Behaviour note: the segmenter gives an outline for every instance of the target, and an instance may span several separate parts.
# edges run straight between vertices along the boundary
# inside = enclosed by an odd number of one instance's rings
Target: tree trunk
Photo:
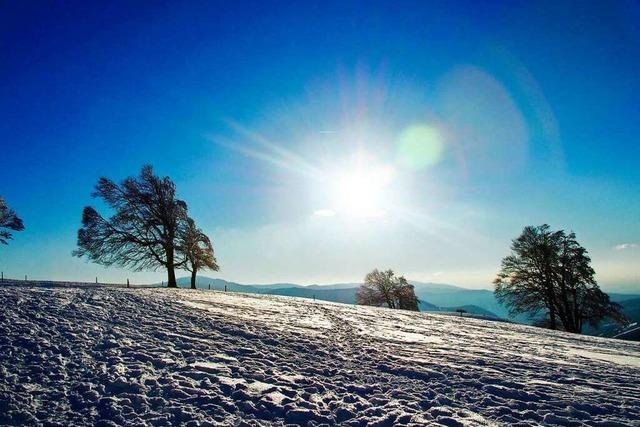
[[[550,329],[554,330],[557,329],[556,322],[556,315],[555,308],[553,305],[553,303],[551,303],[549,307],[550,327]]]
[[[197,269],[196,271],[195,267],[191,273],[191,289],[196,289],[196,279]]]
[[[171,248],[166,250],[167,261],[168,283],[167,288],[177,288],[176,275],[175,277],[174,255],[173,248]]]
[[[167,267],[168,275],[168,282],[167,287],[170,288],[177,288],[177,284],[176,280],[175,271],[173,264],[172,264]]]
[[[551,283],[548,278],[545,287],[546,298],[545,304],[549,311],[550,329],[554,330],[557,329],[556,318],[556,309],[555,305],[554,298],[553,288]]]
[[[553,304],[553,296],[554,295],[549,292],[547,294],[547,307],[549,310],[549,323],[551,323],[551,325],[549,325],[549,329],[557,329],[556,322],[556,308]]]

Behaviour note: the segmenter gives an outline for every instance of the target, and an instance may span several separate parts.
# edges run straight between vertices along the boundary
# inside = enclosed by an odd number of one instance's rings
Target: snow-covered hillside
[[[558,333],[524,326],[432,314],[402,312],[283,297],[202,291],[153,289],[1,287],[0,300],[0,424],[34,425],[49,421],[65,425],[178,425],[269,425],[274,424],[417,425],[556,424],[563,425],[640,425],[640,343]]]

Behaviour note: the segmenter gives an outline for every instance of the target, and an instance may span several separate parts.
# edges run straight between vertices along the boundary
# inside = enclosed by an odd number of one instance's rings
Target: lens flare
[[[397,160],[398,164],[406,168],[415,170],[424,168],[435,165],[441,160],[443,152],[443,144],[442,137],[437,128],[425,125],[415,125],[407,128],[400,133],[397,144]]]

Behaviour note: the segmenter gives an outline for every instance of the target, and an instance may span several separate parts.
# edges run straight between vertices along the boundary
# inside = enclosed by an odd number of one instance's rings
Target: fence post
[[[127,279],[127,288],[131,287],[130,286],[130,283],[128,277]]]
[[[95,283],[98,284],[98,279],[96,276],[95,281]]]

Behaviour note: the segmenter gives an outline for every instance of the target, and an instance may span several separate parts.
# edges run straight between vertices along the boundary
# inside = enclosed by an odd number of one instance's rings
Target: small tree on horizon
[[[101,177],[92,196],[103,200],[116,213],[108,219],[103,217],[95,208],[88,206],[83,209],[82,226],[78,232],[78,248],[72,253],[79,257],[87,256],[90,260],[105,266],[115,265],[139,271],[149,269],[166,268],[168,276],[168,287],[177,287],[175,269],[185,264],[185,259],[177,259],[177,232],[187,218],[187,206],[185,202],[177,199],[175,185],[169,177],[162,178],[155,175],[151,166],[146,164],[138,177],[129,177],[118,184],[107,178]]]
[[[24,225],[22,220],[17,216],[16,212],[7,205],[4,198],[0,195],[0,243],[7,245],[9,240],[13,238],[11,231],[19,232],[24,230]]]
[[[183,254],[186,261],[184,267],[187,271],[191,272],[191,289],[196,289],[196,277],[198,270],[207,269],[214,271],[218,271],[219,267],[215,258],[212,244],[209,238],[201,229],[196,226],[195,222],[192,218],[188,218],[185,223],[180,232],[180,240],[179,251]]]
[[[508,307],[511,314],[527,313],[533,318],[542,313],[549,319],[538,319],[537,323],[555,329],[561,326],[565,331],[579,333],[587,323],[596,328],[603,319],[608,318],[623,324],[625,320],[619,304],[611,302],[609,296],[600,289],[595,279],[595,272],[590,265],[591,261],[586,250],[577,241],[574,232],[568,234],[563,230],[551,231],[549,226],[545,224],[537,227],[530,226],[525,227],[521,235],[512,242],[512,253],[503,259],[500,272],[495,280],[495,295],[498,301]]]
[[[386,306],[393,309],[401,309],[406,310],[419,311],[419,301],[415,294],[414,288],[403,276],[395,277],[393,270],[380,271],[376,269],[366,275],[364,282],[359,288],[356,296],[357,300],[357,304],[373,306]]]

